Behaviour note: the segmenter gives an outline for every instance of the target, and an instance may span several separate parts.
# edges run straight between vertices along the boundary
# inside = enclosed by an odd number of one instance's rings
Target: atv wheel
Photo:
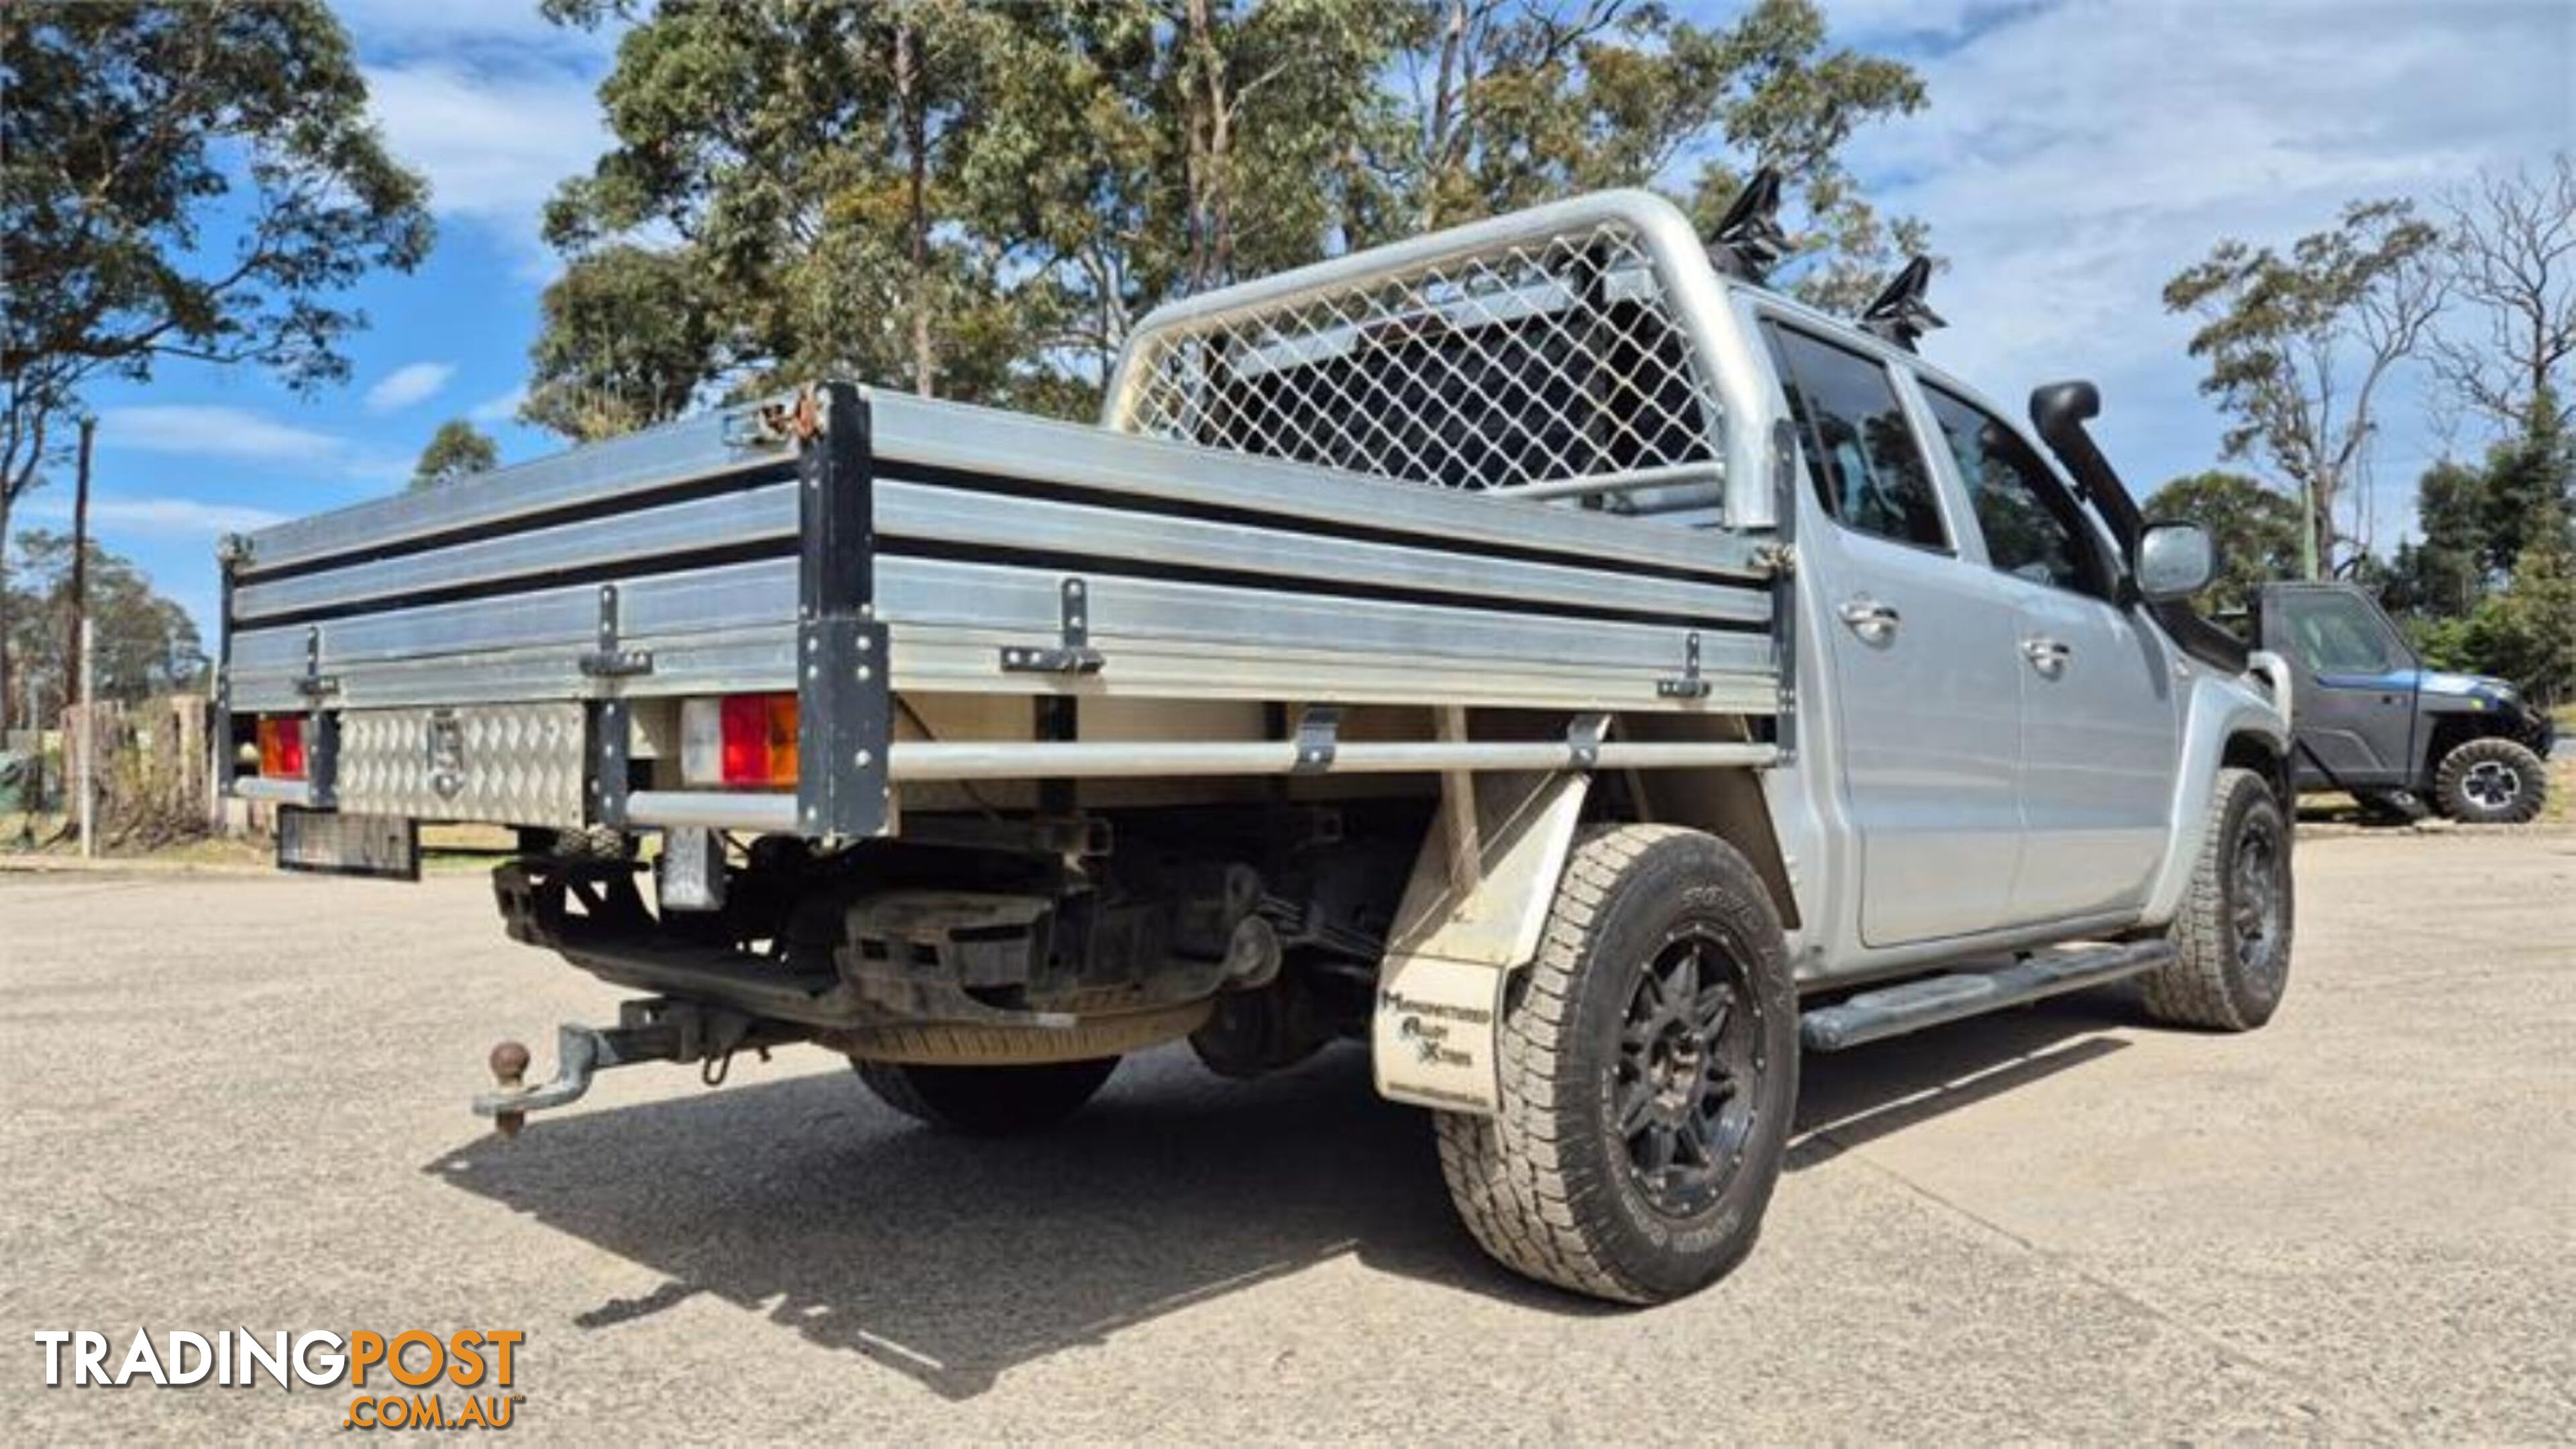
[[[863,1083],[887,1106],[934,1127],[974,1136],[1003,1136],[1043,1130],[1063,1123],[1093,1097],[1112,1075],[1120,1058],[1106,1058],[1021,1066],[941,1066],[854,1059],[852,1063]]]
[[[2442,814],[2463,824],[2520,824],[2536,818],[2546,800],[2547,768],[2536,753],[2513,739],[2486,736],[2463,743],[2444,756],[2436,771],[2435,796]]]
[[[1676,1298],[1721,1277],[1750,1251],[1781,1166],[1798,1084],[1797,1004],[1777,914],[1755,871],[1734,848],[1706,834],[1662,826],[1616,826],[1581,840],[1563,872],[1537,959],[1508,985],[1498,1060],[1499,1113],[1436,1115],[1443,1171],[1459,1213],[1485,1251],[1515,1271],[1586,1294],[1641,1304]]]
[[[2293,934],[2293,884],[2290,866],[2290,831],[2279,804],[2259,774],[2229,767],[2217,775],[2200,853],[2183,905],[2169,932],[2177,957],[2142,979],[2148,1014],[2169,1023],[2235,1032],[2259,1028],[2275,1011],[2285,991]]]

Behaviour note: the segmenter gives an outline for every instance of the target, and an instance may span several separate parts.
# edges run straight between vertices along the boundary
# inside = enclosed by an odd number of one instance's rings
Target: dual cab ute
[[[1091,427],[829,383],[485,476],[269,528],[228,547],[223,677],[232,727],[258,746],[229,789],[279,803],[285,865],[415,873],[419,821],[521,826],[525,848],[493,880],[507,933],[637,994],[613,1026],[562,1028],[553,1076],[532,1082],[525,1048],[496,1049],[500,1087],[475,1103],[505,1129],[580,1095],[598,1069],[806,1042],[850,1057],[864,1086],[923,1122],[976,1134],[1034,1130],[1072,1114],[1128,1054],[1184,1039],[1219,1074],[1279,1071],[1344,1037],[1367,1042],[1381,1094],[1434,1112],[1442,1167],[1467,1228],[1504,1265],[1580,1292],[1639,1303],[1691,1292],[1744,1257],[1782,1164],[1804,1051],[1825,1051],[2130,976],[2158,1018],[2224,1032],[2260,1026],[2282,999],[2292,940],[2286,674],[2173,605],[2211,571],[2204,534],[2143,524],[2081,428],[2096,405],[2082,383],[2041,389],[2030,412],[2063,474],[2003,410],[1916,357],[1920,268],[1853,326],[1759,286],[1773,237],[1761,188],[1710,244],[1652,195],[1601,193],[1181,301],[1139,326]]]

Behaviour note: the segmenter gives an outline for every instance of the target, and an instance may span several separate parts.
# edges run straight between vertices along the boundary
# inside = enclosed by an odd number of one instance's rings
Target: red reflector
[[[722,779],[725,784],[779,786],[797,783],[797,697],[792,694],[726,696],[721,703]]]
[[[304,721],[301,716],[263,717],[256,726],[261,776],[278,778],[302,778],[306,772],[306,758],[303,734]]]

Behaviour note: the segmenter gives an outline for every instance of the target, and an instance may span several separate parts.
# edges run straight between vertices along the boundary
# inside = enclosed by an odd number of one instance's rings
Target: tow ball
[[[585,1095],[598,1071],[647,1061],[702,1062],[702,1079],[710,1086],[721,1085],[734,1052],[749,1047],[766,1059],[768,1047],[785,1039],[763,1031],[756,1033],[753,1019],[735,1012],[658,998],[621,1003],[619,1026],[601,1029],[568,1023],[559,1026],[555,1075],[533,1086],[525,1079],[533,1057],[526,1046],[512,1039],[494,1045],[487,1060],[497,1087],[474,1098],[470,1107],[476,1115],[490,1117],[502,1135],[516,1137],[531,1112],[567,1105]]]

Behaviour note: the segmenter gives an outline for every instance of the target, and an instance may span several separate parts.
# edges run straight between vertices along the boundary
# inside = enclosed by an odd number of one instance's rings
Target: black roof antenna
[[[1860,313],[1859,324],[1863,330],[1910,353],[1919,351],[1918,341],[1924,332],[1946,326],[1944,319],[1930,309],[1925,299],[1932,273],[1931,259],[1918,255],[1910,259]]]
[[[1710,259],[1720,272],[1759,286],[1788,249],[1788,240],[1778,220],[1781,197],[1781,175],[1775,167],[1763,166],[1741,188],[1712,233],[1707,246]]]

